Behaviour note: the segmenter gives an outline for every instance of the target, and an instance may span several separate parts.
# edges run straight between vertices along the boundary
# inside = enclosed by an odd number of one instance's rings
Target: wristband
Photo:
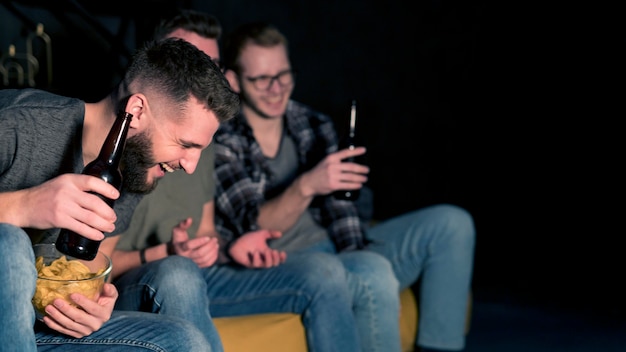
[[[176,255],[176,253],[174,245],[172,241],[168,241],[166,245],[166,251],[168,256],[175,255]]]
[[[142,265],[146,263],[146,262],[145,254],[146,248],[144,248],[139,251],[140,261]]]

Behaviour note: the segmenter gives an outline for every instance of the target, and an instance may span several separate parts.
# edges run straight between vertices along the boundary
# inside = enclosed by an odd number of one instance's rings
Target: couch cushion
[[[249,351],[262,352],[306,352],[307,348],[304,328],[298,314],[282,313],[278,314],[264,314],[233,317],[214,318],[215,324],[221,336],[225,352],[245,352]]]

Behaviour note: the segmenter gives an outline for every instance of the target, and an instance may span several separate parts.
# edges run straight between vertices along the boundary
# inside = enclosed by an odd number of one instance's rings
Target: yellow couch
[[[304,328],[298,314],[280,313],[282,314],[266,314],[235,317],[216,318],[215,323],[223,341],[225,352],[246,352],[250,351],[259,352],[306,352],[307,350]],[[417,328],[417,307],[415,297],[410,289],[405,289],[400,295],[401,303],[400,326],[403,351],[413,351],[414,344]]]

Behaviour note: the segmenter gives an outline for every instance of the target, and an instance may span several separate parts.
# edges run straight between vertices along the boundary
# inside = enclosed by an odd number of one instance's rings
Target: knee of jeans
[[[328,253],[315,252],[313,253],[309,253],[299,258],[299,265],[301,269],[300,275],[307,277],[308,281],[337,281],[335,280],[345,281],[345,270],[343,265],[336,255]]]
[[[319,294],[325,295],[333,292],[338,295],[342,292],[348,293],[346,269],[336,254],[316,252],[310,252],[304,255],[291,258],[293,261],[292,265],[298,266],[296,270],[290,270],[291,274],[299,284],[301,289],[315,296]]]
[[[155,274],[155,280],[161,288],[169,287],[174,289],[181,288],[187,291],[196,289],[205,291],[204,289],[205,283],[200,269],[191,259],[180,256],[171,256],[164,259],[159,263],[157,271]]]
[[[359,259],[350,261],[349,271],[353,274],[357,276],[360,283],[373,290],[381,292],[393,292],[396,296],[399,289],[399,283],[396,277],[391,264],[385,257],[377,253],[365,250],[352,253],[352,255]]]
[[[34,264],[34,255],[32,251],[32,244],[29,237],[24,230],[16,226],[4,223],[0,223],[0,264],[4,268],[11,264],[16,260],[16,256],[19,254],[29,262]],[[25,264],[24,262],[19,265]]]
[[[35,257],[32,249],[32,245],[29,237],[21,228],[8,224],[0,223],[0,268],[1,266],[0,277],[5,285],[7,280],[11,280],[12,285],[6,285],[2,288],[1,293],[2,299],[13,302],[16,297],[23,298],[29,300],[35,292],[35,287],[37,278],[37,274],[35,266]]]
[[[167,344],[171,344],[172,348],[167,350],[188,351],[199,351],[208,352],[212,351],[212,347],[210,346],[202,332],[194,325],[190,322],[177,318],[179,317],[167,316],[165,319],[163,316],[159,316],[157,321],[152,328],[156,330],[155,334],[163,337]]]
[[[4,223],[0,223],[0,248],[7,249],[23,250],[33,247],[29,237],[23,229],[19,227],[10,224]]]
[[[473,218],[468,211],[460,207],[452,205],[445,204],[433,207],[434,210],[441,222],[445,223],[448,229],[447,233],[453,236],[452,240],[462,246],[468,246],[473,247],[475,240],[475,228]]]
[[[380,255],[376,254],[376,258],[371,261],[374,265],[369,272],[368,278],[369,286],[381,292],[390,292],[394,298],[399,290],[399,282],[395,275],[392,265],[387,259]]]

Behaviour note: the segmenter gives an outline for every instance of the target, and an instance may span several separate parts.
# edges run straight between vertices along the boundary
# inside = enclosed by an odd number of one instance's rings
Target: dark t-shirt
[[[290,252],[304,249],[328,237],[327,231],[315,221],[309,209],[306,209],[291,228],[284,232],[280,238],[271,240],[269,242],[270,247],[276,249]],[[278,153],[275,158],[267,158],[268,164],[273,174],[276,185],[282,192],[287,185],[291,184],[297,175],[298,167],[298,162],[296,148],[292,138],[283,133]],[[274,190],[270,189],[270,192]]]
[[[79,99],[63,97],[39,90],[31,89],[16,90],[6,89],[0,91],[0,192],[14,191],[33,187],[64,173],[80,173],[84,166],[82,154],[82,132],[85,109],[85,103]],[[142,196],[135,194],[124,193],[115,203],[114,209],[117,215],[116,228],[114,232],[104,235],[111,236],[123,232],[128,225],[132,211]],[[41,230],[25,229],[34,241],[53,242],[58,234],[58,229]],[[48,206],[41,203],[41,207]]]
[[[188,217],[192,217],[192,223],[188,231],[189,237],[195,237],[197,230],[202,218],[202,212],[204,204],[213,200],[215,188],[213,176],[214,166],[214,149],[211,143],[202,153],[195,172],[190,175],[181,170],[168,174],[159,180],[158,187],[152,192],[144,197],[134,211],[128,230],[119,240],[117,248],[123,250],[137,250],[153,246],[170,241],[172,237],[172,229],[181,221]]]

